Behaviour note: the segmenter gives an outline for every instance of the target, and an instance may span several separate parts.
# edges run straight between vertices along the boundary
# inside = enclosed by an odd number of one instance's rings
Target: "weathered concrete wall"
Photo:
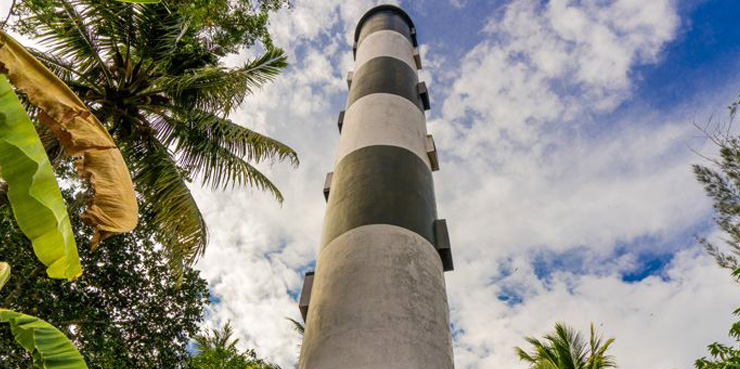
[[[321,246],[307,310],[306,327],[299,365],[299,369],[453,369],[453,358],[443,268],[434,224],[437,219],[432,172],[423,101],[419,91],[414,47],[416,40],[412,22],[402,10],[391,6],[381,6],[368,12],[359,23],[356,35],[356,66],[347,100],[334,171],[328,191],[328,201]]]
[[[395,94],[375,93],[366,96],[354,102],[346,112],[340,141],[336,158],[337,165],[346,156],[354,151],[368,146],[383,145],[395,146],[409,150],[418,156],[429,167],[429,160],[426,152],[425,139],[427,133],[424,113],[406,99]]]
[[[355,63],[355,69],[359,70],[364,63],[373,58],[381,56],[388,56],[396,58],[407,63],[411,69],[417,69],[413,57],[413,48],[407,37],[404,36],[395,31],[387,30],[381,30],[373,33],[363,40],[361,48],[358,48]]]
[[[358,227],[341,235],[325,246],[319,256],[302,350],[301,368],[341,369],[362,369],[395,368],[418,369],[452,368],[452,354],[449,335],[444,280],[439,256],[427,240],[415,233],[396,226],[379,224]]]

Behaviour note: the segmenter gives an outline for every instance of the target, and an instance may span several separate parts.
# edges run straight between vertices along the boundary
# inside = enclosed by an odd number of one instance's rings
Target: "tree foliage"
[[[731,135],[732,122],[736,116],[740,102],[729,105],[729,121],[725,124],[718,124],[711,133],[704,129],[706,135],[719,147],[719,159],[708,159],[711,166],[693,165],[694,172],[698,180],[704,187],[706,193],[713,201],[715,222],[724,233],[724,246],[713,243],[704,238],[700,238],[699,242],[716,261],[719,266],[732,270],[732,276],[740,281],[740,138]],[[735,347],[714,342],[708,346],[709,357],[703,357],[695,362],[695,368],[700,369],[731,369],[740,368],[740,321],[736,321],[729,330],[729,336],[735,343]],[[740,316],[740,308],[734,311],[734,316]]]
[[[711,166],[694,165],[693,169],[697,179],[704,187],[706,193],[713,201],[715,222],[728,238],[724,238],[725,248],[710,242],[703,237],[698,240],[716,260],[720,266],[734,271],[740,268],[738,260],[740,256],[740,138],[730,135],[730,130],[738,108],[738,102],[729,106],[729,122],[725,124],[717,124],[711,133],[704,128],[704,133],[719,147],[719,159],[708,159]]]
[[[114,236],[108,240],[108,246],[91,252],[88,247],[92,230],[82,225],[79,216],[85,196],[74,189],[65,189],[63,193],[70,211],[70,218],[80,250],[80,259],[86,272],[84,277],[73,282],[53,280],[43,277],[44,266],[34,256],[30,243],[20,231],[7,205],[0,207],[0,238],[4,239],[0,251],[0,260],[7,260],[13,267],[14,271],[0,296],[0,306],[42,317],[69,337],[79,349],[91,369],[174,369],[186,367],[188,357],[187,346],[190,339],[196,334],[208,297],[207,283],[193,269],[185,268],[181,288],[177,289],[167,264],[166,252],[156,245],[150,237],[151,224],[143,222],[130,234]],[[22,348],[15,344],[8,325],[0,327],[0,363],[10,368],[30,368],[31,359]]]
[[[281,202],[282,196],[278,188],[253,165],[268,160],[285,160],[298,164],[297,154],[288,146],[231,121],[228,117],[252,92],[274,78],[286,65],[286,57],[281,49],[273,48],[266,28],[269,12],[285,4],[283,0],[271,0],[254,3],[247,0],[166,0],[156,4],[136,4],[107,0],[26,0],[19,7],[20,18],[14,26],[19,31],[38,38],[46,51],[35,51],[35,56],[69,85],[105,126],[121,149],[131,169],[137,192],[143,201],[142,217],[151,223],[156,240],[166,247],[175,271],[193,263],[204,252],[208,238],[205,221],[186,184],[196,179],[214,188],[226,188],[230,186],[250,186],[270,192]],[[227,68],[220,64],[221,57],[258,41],[265,47],[263,54],[234,68]]]
[[[242,352],[237,347],[238,339],[233,338],[233,330],[229,322],[222,327],[196,336],[194,340],[194,354],[190,360],[188,369],[280,369],[276,365],[268,363],[261,359],[257,358],[255,351],[251,349]]]
[[[532,337],[524,338],[532,347],[532,351],[528,352],[521,348],[515,348],[519,359],[529,364],[531,369],[597,369],[616,368],[614,357],[605,353],[614,342],[613,337],[605,340],[595,332],[592,324],[590,328],[590,337],[587,343],[580,333],[561,323],[556,323],[554,332],[546,335],[542,341]]]
[[[17,343],[25,349],[31,356],[35,367],[39,369],[88,369],[86,363],[73,343],[59,330],[47,322],[36,317],[0,308],[0,322],[9,324],[10,330]]]
[[[709,358],[705,356],[695,362],[695,369],[733,369],[740,368],[740,348],[722,344],[716,342],[708,345]],[[729,332],[730,337],[737,342],[740,342],[740,322],[734,323]],[[740,308],[733,313],[736,316],[740,315]]]
[[[240,48],[252,46],[259,41],[267,48],[273,48],[273,43],[267,28],[270,13],[290,4],[288,0],[265,0],[257,1],[241,0],[237,1],[223,0],[179,0],[171,3],[173,7],[181,14],[190,28],[200,30],[198,37],[211,47],[212,52],[220,56],[230,53],[238,52]]]

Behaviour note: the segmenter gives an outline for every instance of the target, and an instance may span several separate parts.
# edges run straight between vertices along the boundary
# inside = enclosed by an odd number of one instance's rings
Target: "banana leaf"
[[[0,71],[7,73],[13,86],[26,95],[31,103],[40,109],[39,120],[53,132],[70,157],[79,157],[75,166],[79,175],[90,183],[94,194],[81,218],[88,224],[95,227],[96,232],[91,243],[93,250],[100,240],[116,233],[130,232],[136,226],[138,219],[138,207],[132,182],[128,169],[122,156],[110,134],[68,86],[47,69],[24,48],[0,29]]]
[[[9,279],[10,275],[10,265],[5,262],[0,262],[0,290],[3,290],[2,289]]]
[[[153,4],[161,2],[161,0],[118,0],[116,1],[123,2],[133,3],[146,4]]]
[[[34,366],[41,369],[87,369],[86,363],[73,343],[59,330],[50,324],[38,318],[5,309],[0,309],[0,322],[5,322],[10,324],[12,334],[17,342],[30,353],[33,359]]]
[[[0,74],[0,174],[6,182],[8,187],[7,196],[20,229],[31,240],[35,254],[43,264],[47,266],[47,274],[52,278],[60,278],[72,280],[80,276],[82,272],[75,240],[66,207],[55,179],[51,165],[33,125],[4,74]]]

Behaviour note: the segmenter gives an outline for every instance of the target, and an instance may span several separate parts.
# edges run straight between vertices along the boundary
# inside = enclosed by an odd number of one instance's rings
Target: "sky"
[[[740,287],[696,245],[696,236],[719,237],[712,221],[711,205],[691,173],[691,164],[704,162],[697,153],[714,157],[717,151],[694,125],[726,117],[726,108],[740,93],[740,8],[734,1],[614,0],[515,0],[503,1],[428,0],[400,3],[416,23],[424,66],[420,76],[429,88],[432,108],[426,118],[439,150],[441,170],[434,174],[440,218],[447,218],[456,270],[446,274],[457,369],[509,369],[526,367],[517,360],[512,347],[525,345],[524,336],[541,336],[561,321],[585,331],[592,322],[604,335],[617,338],[612,351],[622,369],[691,368],[712,341],[726,342],[734,308],[740,306]],[[266,194],[244,189],[222,192],[193,188],[210,227],[211,244],[197,267],[210,284],[213,298],[206,325],[218,325],[230,319],[245,347],[255,347],[259,355],[288,368],[296,364],[300,339],[284,317],[300,318],[296,301],[305,271],[314,267],[325,208],[322,190],[325,173],[332,170],[338,138],[336,119],[346,100],[346,74],[353,69],[352,34],[357,21],[376,1],[297,0],[272,18],[270,29],[276,43],[290,52],[291,65],[278,79],[253,96],[232,116],[237,122],[266,133],[294,147],[301,154],[298,169],[279,162],[262,166],[286,196],[281,206]],[[227,61],[236,66],[257,52],[250,49]]]
[[[712,341],[726,342],[732,311],[740,305],[740,286],[696,245],[696,236],[720,237],[712,222],[712,206],[691,173],[691,164],[706,163],[696,152],[712,157],[717,151],[694,125],[727,117],[726,106],[737,100],[740,89],[740,7],[734,0],[488,0],[426,0],[395,3],[407,10],[417,26],[423,68],[419,76],[428,86],[432,108],[427,114],[428,128],[435,138],[442,169],[434,174],[439,216],[447,220],[456,270],[446,273],[456,369],[524,369],[512,347],[525,346],[524,336],[541,336],[561,321],[585,332],[591,323],[607,336],[617,338],[612,351],[622,369],[691,368]],[[275,81],[249,98],[232,119],[287,143],[299,152],[301,162],[297,169],[284,162],[259,165],[281,189],[286,199],[281,206],[268,194],[246,188],[218,192],[191,186],[210,227],[210,245],[197,267],[210,284],[212,300],[204,326],[216,326],[230,320],[243,346],[255,348],[259,355],[288,369],[296,365],[300,339],[285,317],[300,319],[297,301],[305,271],[314,268],[326,204],[322,192],[325,173],[332,171],[338,138],[336,119],[347,98],[346,74],[353,69],[352,36],[357,20],[378,1],[291,0],[291,7],[274,14],[269,27],[276,43],[290,53],[290,67]],[[228,57],[227,65],[238,65],[256,54],[256,49]]]

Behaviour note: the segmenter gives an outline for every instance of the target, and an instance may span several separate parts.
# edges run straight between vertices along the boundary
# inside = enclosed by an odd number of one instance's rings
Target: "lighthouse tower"
[[[358,21],[354,37],[355,72],[348,75],[349,92],[345,111],[340,112],[338,123],[340,134],[334,172],[327,175],[324,191],[328,203],[315,273],[307,273],[300,299],[300,307],[306,323],[299,364],[299,369],[453,369],[453,360],[444,272],[453,269],[446,222],[437,218],[432,172],[439,168],[433,138],[427,134],[425,112],[430,106],[425,84],[418,81],[417,70],[421,68],[415,27],[408,14],[396,6],[382,5],[370,10]]]

